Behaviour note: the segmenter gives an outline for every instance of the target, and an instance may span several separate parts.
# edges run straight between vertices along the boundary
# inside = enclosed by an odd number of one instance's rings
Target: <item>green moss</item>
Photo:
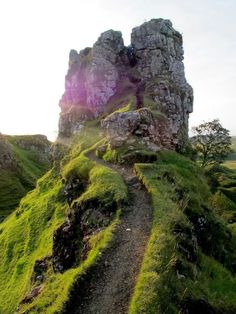
[[[105,151],[100,152],[98,147],[98,149],[97,154],[106,161],[112,163],[117,163],[121,164],[132,165],[135,163],[144,163],[156,161],[158,159],[157,154],[143,145],[139,143],[135,137],[133,137],[134,140],[132,144],[128,145],[126,144],[120,147],[113,149],[108,145],[107,146]]]
[[[116,112],[120,112],[120,113],[124,112],[128,112],[134,110],[135,108],[135,99],[136,98],[132,97],[131,98],[128,102],[127,104],[126,104],[122,107],[115,111]]]
[[[91,170],[89,174],[89,179],[90,185],[86,192],[79,198],[79,202],[85,202],[88,200],[98,199],[108,205],[115,202],[115,203],[119,204],[126,199],[127,195],[127,188],[124,183],[122,177],[116,172],[109,168],[105,167],[101,165],[95,165]]]
[[[107,146],[105,153],[104,151],[100,152],[98,148],[97,153],[97,155],[104,160],[111,163],[119,163],[119,149],[111,149],[110,146]]]
[[[0,247],[1,256],[0,261],[0,298],[2,301],[0,307],[0,313],[13,313],[27,291],[30,285],[30,279],[35,260],[51,254],[52,246],[52,238],[53,232],[64,220],[67,207],[65,203],[61,202],[59,197],[62,186],[61,181],[56,178],[56,171],[52,170],[44,177],[47,182],[48,189],[43,192],[38,187],[23,199],[17,211],[10,216],[5,222],[1,224]]]
[[[66,164],[63,169],[62,174],[65,179],[68,179],[72,177],[78,177],[86,181],[89,175],[90,170],[92,169],[95,164],[95,163],[87,158],[84,153],[81,153],[79,156],[73,159]]]
[[[19,201],[24,195],[26,192],[25,188],[22,184],[19,178],[12,172],[5,170],[1,170],[0,185],[0,221],[2,220],[11,213],[14,208],[18,205]]]
[[[90,120],[85,122],[84,126],[79,134],[73,137],[71,146],[71,150],[67,156],[66,157],[64,162],[66,163],[68,161],[76,157],[83,151],[97,143],[102,137],[100,130],[100,120],[98,119],[93,119],[95,120]]]

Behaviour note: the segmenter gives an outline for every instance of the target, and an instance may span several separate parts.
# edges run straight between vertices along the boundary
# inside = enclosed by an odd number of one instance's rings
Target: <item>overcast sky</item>
[[[183,34],[185,55],[185,69],[188,82],[193,86],[195,99],[194,104],[194,111],[190,119],[190,126],[196,125],[204,120],[219,118],[225,128],[230,129],[232,135],[236,135],[236,25],[236,0],[130,0],[86,0],[0,0],[0,38],[1,42],[0,55],[0,132],[7,134],[27,134],[40,133],[48,135],[51,139],[56,136],[59,111],[58,103],[64,91],[64,79],[68,66],[68,55],[71,48],[80,50],[88,46],[92,46],[102,32],[111,29],[122,31],[125,43],[129,44],[131,29],[153,18],[166,18],[171,20],[175,29]]]

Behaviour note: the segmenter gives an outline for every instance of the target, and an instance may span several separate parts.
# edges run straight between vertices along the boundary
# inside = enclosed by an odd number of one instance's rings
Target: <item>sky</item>
[[[153,18],[165,18],[171,20],[174,28],[183,35],[185,56],[185,72],[188,81],[194,90],[194,111],[190,116],[190,127],[195,126],[202,122],[218,118],[224,127],[230,130],[231,135],[236,135],[236,94],[236,0],[118,0],[17,0],[0,0],[0,38],[1,42],[0,55],[0,132],[6,134],[46,134],[52,141],[57,135],[59,112],[58,103],[64,91],[64,80],[68,67],[68,56],[71,49],[80,50],[88,46],[92,46],[102,32],[111,29],[122,31],[125,44],[129,45],[131,29]]]

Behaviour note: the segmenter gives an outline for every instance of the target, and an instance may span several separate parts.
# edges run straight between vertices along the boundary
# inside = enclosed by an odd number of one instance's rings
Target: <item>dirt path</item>
[[[152,212],[149,197],[143,187],[139,182],[136,176],[132,173],[132,169],[106,163],[90,153],[88,157],[99,163],[109,167],[120,173],[124,179],[129,189],[129,204],[122,208],[121,222],[117,229],[114,241],[111,248],[107,249],[97,264],[92,270],[82,287],[79,284],[79,296],[74,295],[73,306],[67,309],[66,313],[75,314],[124,314],[128,312],[129,303],[134,287],[136,279],[140,269],[141,264],[150,232],[152,217]]]

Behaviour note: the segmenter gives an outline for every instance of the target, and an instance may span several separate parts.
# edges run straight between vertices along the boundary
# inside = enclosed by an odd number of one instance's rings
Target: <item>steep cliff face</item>
[[[110,30],[102,34],[92,48],[87,48],[81,51],[79,54],[74,50],[70,51],[69,68],[66,78],[65,87],[65,92],[60,102],[61,114],[59,125],[59,136],[70,136],[80,131],[83,121],[94,118],[105,111],[109,99],[116,93],[118,85],[121,79],[121,75],[119,67],[121,63],[119,55],[124,49],[123,39],[121,33]]]
[[[79,132],[83,126],[84,121],[100,117],[105,118],[103,125],[104,132],[110,142],[114,146],[122,145],[127,139],[135,140],[137,136],[142,143],[154,150],[158,150],[162,148],[175,149],[180,149],[184,147],[188,133],[188,115],[192,112],[193,100],[193,90],[186,80],[184,72],[182,38],[181,34],[174,30],[170,21],[161,19],[153,19],[132,30],[131,39],[131,46],[125,48],[121,32],[110,30],[102,33],[92,48],[87,48],[78,53],[74,50],[70,51],[69,68],[65,82],[65,91],[60,102],[61,112],[59,124],[59,137],[68,137]],[[117,113],[113,116],[107,114],[124,105],[121,101],[124,97],[127,102],[133,102],[128,112]],[[137,116],[143,115],[138,112],[141,107],[147,107],[149,119],[139,118],[137,123]],[[127,128],[119,124],[123,120],[132,126]],[[119,129],[122,134],[113,135]],[[121,132],[125,129],[125,135]]]

